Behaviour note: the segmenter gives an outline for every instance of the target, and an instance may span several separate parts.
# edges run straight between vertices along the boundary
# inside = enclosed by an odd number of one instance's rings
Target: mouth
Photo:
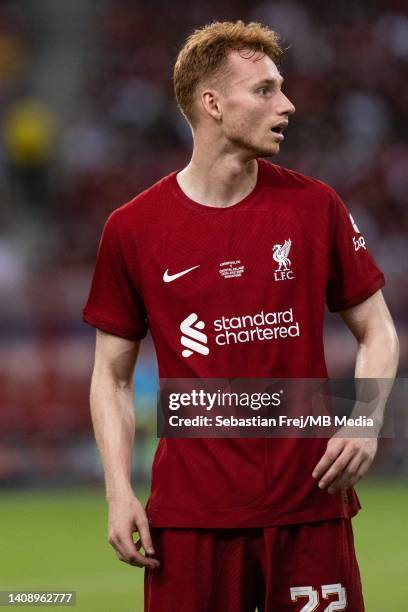
[[[287,127],[289,122],[285,121],[281,121],[281,122],[277,124],[271,128],[271,132],[276,136],[277,136],[280,141],[284,140],[283,132]]]

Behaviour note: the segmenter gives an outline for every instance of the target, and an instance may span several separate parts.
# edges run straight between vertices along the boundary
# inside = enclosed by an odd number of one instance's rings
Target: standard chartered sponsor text
[[[293,311],[292,307],[287,310],[271,312],[266,312],[262,311],[253,315],[245,315],[228,317],[224,316],[214,321],[214,328],[216,332],[221,332],[216,335],[215,340],[218,345],[227,345],[235,343],[245,343],[257,340],[265,340],[280,339],[300,336],[300,330],[299,323],[294,320]]]

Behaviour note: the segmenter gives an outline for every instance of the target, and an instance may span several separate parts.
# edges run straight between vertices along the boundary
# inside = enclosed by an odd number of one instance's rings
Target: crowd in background
[[[213,20],[261,21],[279,32],[286,51],[280,68],[285,80],[284,91],[297,107],[280,154],[272,161],[328,182],[343,197],[386,278],[384,293],[400,333],[402,371],[407,367],[408,149],[408,5],[401,0],[351,3],[291,0],[255,2],[236,0],[185,2],[111,0],[93,3],[90,43],[80,63],[81,90],[68,114],[61,117],[48,99],[42,98],[36,88],[35,59],[41,45],[41,27],[34,6],[24,11],[24,3],[4,1],[0,8],[0,197],[0,334],[4,340],[1,351],[4,365],[0,371],[0,397],[7,410],[2,410],[0,419],[10,440],[30,431],[37,432],[37,441],[59,444],[61,432],[89,434],[87,389],[90,367],[91,331],[81,322],[81,310],[88,291],[101,230],[109,212],[172,170],[185,166],[191,150],[191,134],[174,101],[171,76],[178,49],[191,30]],[[328,329],[327,345],[335,375],[352,373],[353,349],[340,325],[332,318]],[[145,398],[154,390],[155,359],[149,338],[142,361]],[[10,458],[4,471],[9,480],[15,475]],[[0,452],[10,457],[10,446]]]

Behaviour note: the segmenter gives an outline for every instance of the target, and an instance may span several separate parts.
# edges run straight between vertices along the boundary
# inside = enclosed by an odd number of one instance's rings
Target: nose
[[[283,114],[292,115],[296,110],[293,104],[292,103],[285,94],[281,91],[280,94],[280,102],[279,100],[280,113]]]

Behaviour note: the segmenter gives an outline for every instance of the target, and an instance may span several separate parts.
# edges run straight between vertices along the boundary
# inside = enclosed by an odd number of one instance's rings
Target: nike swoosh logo
[[[199,267],[199,265],[195,266],[175,274],[171,275],[168,272],[168,268],[163,275],[163,278],[164,282],[171,282],[193,270]]]

